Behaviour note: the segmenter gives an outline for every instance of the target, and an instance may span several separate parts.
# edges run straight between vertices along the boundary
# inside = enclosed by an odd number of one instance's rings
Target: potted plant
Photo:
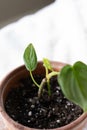
[[[64,63],[49,61],[49,60],[45,58],[41,61],[37,62],[37,56],[34,48],[32,44],[29,44],[25,50],[23,55],[25,64],[9,73],[3,80],[0,85],[0,112],[5,123],[8,129],[9,130],[26,130],[45,129],[66,130],[83,130],[87,129],[87,112],[86,114],[87,108],[87,75],[87,67],[84,63],[80,62],[76,62],[73,66],[64,64]]]

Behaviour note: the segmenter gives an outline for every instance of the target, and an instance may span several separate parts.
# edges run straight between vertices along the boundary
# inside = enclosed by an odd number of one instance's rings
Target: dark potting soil
[[[48,129],[57,128],[66,125],[79,117],[83,112],[81,108],[67,100],[63,95],[59,86],[57,82],[57,77],[55,77],[50,80],[51,88],[51,96],[49,97],[47,92],[46,89],[47,89],[46,86],[43,88],[46,88],[40,98],[39,99],[37,94],[38,92],[38,87],[35,86],[30,78],[21,79],[18,84],[18,85],[15,86],[18,88],[13,88],[9,93],[6,99],[5,104],[5,108],[10,117],[14,119],[16,121],[24,125],[32,128],[43,129]],[[34,78],[40,83],[42,78],[38,76]]]

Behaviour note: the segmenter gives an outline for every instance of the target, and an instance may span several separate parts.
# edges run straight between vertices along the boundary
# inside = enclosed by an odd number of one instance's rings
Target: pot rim
[[[5,79],[4,77],[0,84],[0,111],[1,115],[4,120],[5,121],[11,124],[12,125],[13,125],[17,128],[18,128],[22,130],[24,128],[27,130],[31,129],[30,128],[19,123],[18,123],[11,118],[6,112],[3,106],[5,105],[3,105],[2,94],[4,87],[3,87],[6,82],[8,82],[9,76],[11,79],[11,75],[13,75],[12,79],[16,73],[16,72],[20,72],[24,70],[25,70],[25,65],[22,65],[20,66],[8,73],[5,77]],[[53,130],[65,130],[73,128],[73,126],[77,126],[79,124],[84,120],[86,119],[87,115],[87,113],[83,113],[81,116],[69,124],[66,125],[61,127],[52,129]],[[58,67],[57,71],[58,70],[59,70],[65,65],[67,64],[65,63],[53,61],[51,61],[51,63],[53,67],[53,68]],[[40,61],[37,63],[43,65],[42,62],[43,61]],[[39,129],[31,128],[33,130],[37,130]]]

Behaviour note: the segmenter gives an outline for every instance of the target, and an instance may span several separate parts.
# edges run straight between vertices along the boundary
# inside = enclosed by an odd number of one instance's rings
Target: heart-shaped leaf
[[[24,52],[23,58],[24,58],[25,65],[28,70],[31,71],[35,70],[35,69],[37,65],[37,56],[34,48],[32,44],[30,43],[27,47]]]
[[[80,62],[76,62],[73,66],[67,65],[64,67],[62,69],[58,77],[58,81],[63,92],[67,99],[71,100],[73,102],[78,105],[85,111],[87,111],[87,65],[79,61]]]

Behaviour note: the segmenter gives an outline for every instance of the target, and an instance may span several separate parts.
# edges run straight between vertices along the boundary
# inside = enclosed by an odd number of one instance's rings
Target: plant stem
[[[43,88],[45,83],[46,83],[46,78],[44,78],[41,83],[38,91],[38,97],[40,98],[42,91]]]
[[[45,67],[46,73],[46,78],[48,74],[48,70],[47,67]]]
[[[49,80],[52,76],[55,76],[59,74],[60,72],[53,71],[47,75],[47,79]]]
[[[48,91],[48,95],[51,96],[51,92],[50,83],[48,79],[47,83]]]
[[[35,80],[33,76],[31,71],[30,70],[30,75],[35,85],[39,88],[40,88],[40,86]]]
[[[51,73],[47,74],[46,79],[47,77],[47,83],[48,91],[49,97],[51,95],[51,91],[50,84],[50,79],[51,77],[59,74],[59,72],[52,71]]]

